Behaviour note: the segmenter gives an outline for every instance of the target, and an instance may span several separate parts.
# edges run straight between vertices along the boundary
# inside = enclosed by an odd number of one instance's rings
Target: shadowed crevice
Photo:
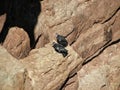
[[[110,46],[115,44],[120,43],[120,39],[117,40],[112,42],[104,46],[103,47],[99,52],[98,50],[98,53],[96,55],[92,56],[93,57],[89,59],[84,61],[82,65],[83,65],[83,66],[87,64],[95,58],[99,56],[104,50]]]
[[[10,27],[18,26],[18,27],[22,28],[27,32],[30,39],[30,43],[31,47],[32,48],[35,42],[34,33],[34,29],[37,22],[38,16],[40,14],[41,10],[41,5],[39,0],[4,0],[0,1],[0,2],[4,2],[2,6],[0,6],[0,10],[1,8],[0,14],[5,13],[7,14],[6,20],[2,30],[0,34],[0,43],[3,43],[5,39]]]

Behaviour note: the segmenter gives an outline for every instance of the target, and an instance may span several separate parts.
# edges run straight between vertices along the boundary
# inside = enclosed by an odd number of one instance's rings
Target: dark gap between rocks
[[[84,63],[83,61],[82,67],[83,66],[87,64],[91,61],[98,56],[108,47],[117,43],[120,43],[120,39],[117,40],[112,42],[102,47],[105,47],[101,49],[103,50],[98,51],[100,52],[96,54],[98,55],[93,56],[93,57],[87,60],[86,59]]]
[[[5,23],[0,34],[0,43],[3,43],[5,39],[10,27],[18,26],[18,27],[22,28],[27,32],[30,39],[30,45],[32,49],[35,43],[34,32],[34,28],[37,22],[38,16],[40,14],[41,10],[41,5],[39,0],[0,0],[0,15],[1,15],[5,13],[7,14]]]
[[[117,15],[115,14],[120,10],[120,6],[113,14],[113,15],[110,16],[112,17],[110,17],[101,24],[103,24],[107,22],[113,18],[113,16]]]
[[[64,87],[66,87],[66,85],[70,78],[74,77],[74,76],[78,74],[76,73],[70,77],[67,78],[62,85],[59,90],[64,90]],[[69,83],[69,85],[70,85],[70,84]]]

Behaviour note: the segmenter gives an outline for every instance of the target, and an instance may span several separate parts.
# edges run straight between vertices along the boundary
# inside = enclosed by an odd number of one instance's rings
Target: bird
[[[58,43],[53,42],[53,48],[54,48],[56,52],[60,53],[64,56],[62,57],[66,57],[68,53],[68,50],[65,49],[64,46]]]
[[[65,47],[69,44],[68,43],[66,39],[65,40],[65,36],[60,35],[56,33],[56,36],[57,42]]]

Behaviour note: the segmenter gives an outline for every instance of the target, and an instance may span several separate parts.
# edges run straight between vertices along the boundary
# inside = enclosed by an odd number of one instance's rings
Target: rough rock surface
[[[0,47],[0,90],[24,90],[24,73],[25,71],[23,66],[18,60],[14,58],[8,53],[6,49],[1,46]]]
[[[67,39],[69,43],[74,49],[83,59],[86,62],[90,60],[96,56],[99,55],[102,50],[110,45],[111,43],[120,39],[120,14],[120,4],[119,0],[100,0],[102,1],[96,0],[76,0],[78,1],[70,0],[58,0],[60,1],[52,0],[45,0],[43,1],[42,2],[42,11],[39,17],[38,21],[38,25],[36,26],[35,33],[35,37],[36,39],[43,33],[44,36],[48,36],[49,37],[45,40],[49,40],[51,42],[54,38],[55,40],[55,34],[56,32],[65,36],[67,36]],[[38,43],[40,42],[43,41],[39,39]],[[69,83],[69,79],[68,82],[65,84]],[[69,86],[69,88],[68,90],[71,88]],[[42,43],[38,44],[40,45]],[[75,90],[77,89],[72,89]]]
[[[51,42],[54,38],[55,40],[55,34],[56,32],[65,36],[67,36],[67,38],[69,42],[69,44],[74,44],[72,45],[76,47],[75,48],[81,48],[81,41],[80,43],[82,33],[87,33],[87,30],[89,33],[89,29],[93,27],[94,29],[94,25],[96,26],[98,26],[94,24],[101,24],[101,29],[103,29],[104,30],[98,31],[102,33],[103,33],[105,28],[105,31],[109,30],[108,29],[114,22],[114,19],[113,16],[116,16],[116,14],[119,10],[120,4],[119,0],[100,0],[102,1],[96,0],[76,0],[78,1],[70,0],[57,0],[59,1],[53,0],[45,0],[41,2],[42,10],[40,15],[38,19],[38,24],[36,25],[35,32],[35,38],[37,39],[42,32],[44,36],[48,36],[48,37]],[[110,19],[111,21],[112,19],[113,23],[109,24],[110,25],[105,25]],[[107,42],[102,43],[103,45],[109,41],[105,41]],[[79,53],[79,49],[77,50]],[[93,9],[95,8],[96,10]],[[76,43],[73,43],[74,42]]]
[[[116,90],[120,90],[120,72],[119,68],[120,52],[119,54],[120,48],[120,1],[118,0],[40,0],[41,6],[39,4],[39,0],[32,1],[28,2],[30,0],[17,0],[14,2],[10,0],[11,8],[17,7],[12,11],[8,10],[10,18],[12,21],[8,23],[13,25],[24,26],[26,31],[29,36],[30,40],[36,40],[35,45],[35,49],[31,51],[29,55],[25,58],[17,62],[25,66],[25,70],[24,74],[20,74],[21,80],[12,78],[16,82],[20,82],[15,84],[19,89],[13,88],[16,90],[60,90]],[[23,43],[22,44],[23,36],[21,33],[25,33],[20,30],[12,32],[15,34],[11,36],[11,31],[7,34],[7,37],[3,45],[11,54],[17,58],[26,55],[27,50],[29,50],[29,46],[27,42]],[[55,39],[55,32],[65,36],[69,42],[69,46],[67,48],[70,54],[65,58],[64,58],[52,48],[51,42]],[[9,55],[3,55],[2,53],[0,58],[5,57],[3,61],[8,60],[13,57]],[[8,69],[8,71],[16,70],[17,73],[19,70],[14,69],[14,65],[10,64],[11,69]],[[6,79],[3,86],[1,83],[0,90],[5,85],[9,83]],[[1,24],[0,28],[2,28],[4,20]],[[0,53],[4,52],[2,47]],[[4,77],[1,75],[0,79],[2,80]],[[2,67],[2,62],[0,62],[0,67]],[[5,64],[5,69],[9,66]],[[15,85],[10,83],[11,87]],[[10,90],[6,88],[2,90]],[[10,75],[15,73],[10,72]],[[24,11],[28,11],[25,14]],[[31,44],[35,44],[32,41]],[[41,8],[40,15],[39,12]],[[18,38],[13,38],[14,36]],[[18,7],[15,6],[18,5]],[[26,38],[26,32],[25,35]],[[1,4],[0,7],[1,9]]]
[[[96,0],[76,0],[78,1],[70,0],[58,0],[60,1],[52,0],[46,0],[42,1],[42,11],[39,17],[38,21],[38,25],[36,27],[35,31],[35,35],[36,39],[41,33],[46,34],[43,36],[49,36],[47,39],[47,40],[52,41],[52,39],[55,39],[55,34],[56,32],[65,36],[67,36],[67,39],[69,43],[75,50],[83,59],[85,62],[88,61],[96,56],[105,48],[111,44],[111,43],[120,39],[120,14],[120,4],[119,0],[100,0],[102,1]],[[42,39],[38,41],[38,43],[41,42],[42,40]],[[69,88],[68,90],[71,88],[69,86]],[[38,44],[40,45],[42,43]]]
[[[120,76],[119,78],[120,74],[120,41],[118,44],[112,45],[104,50],[99,56],[94,59],[89,63],[83,66],[82,69],[78,72],[79,88],[75,90],[120,90]]]
[[[78,75],[76,73],[76,75],[68,80],[62,89],[63,90],[78,90],[79,85],[78,80]]]
[[[6,14],[2,14],[4,15],[0,15],[0,32],[1,32],[6,19]]]
[[[15,57],[19,59],[24,57],[27,56],[30,50],[30,41],[28,35],[22,28],[17,27],[14,27],[10,28],[7,36],[3,44],[3,45],[8,51],[9,52]]]
[[[21,62],[25,65],[27,72],[27,77],[25,83],[25,90],[59,90],[66,79],[70,76],[74,75],[79,67],[77,67],[82,65],[82,60],[74,50],[69,46],[67,48],[69,54],[64,58],[61,54],[57,53],[51,46],[51,44],[47,44],[44,48],[38,49],[34,49],[36,50],[31,51],[29,56],[21,60]]]

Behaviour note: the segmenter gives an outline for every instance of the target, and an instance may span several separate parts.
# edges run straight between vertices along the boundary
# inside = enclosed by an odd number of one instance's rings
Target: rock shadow
[[[30,45],[32,49],[33,47],[35,42],[34,33],[34,28],[37,22],[38,16],[39,15],[41,11],[41,7],[40,0],[0,0],[0,15],[4,13],[6,13],[7,14],[5,23],[4,24],[4,25],[0,34],[0,43],[3,43],[5,39],[9,29],[11,27],[17,26],[24,29],[27,32],[30,39]]]

